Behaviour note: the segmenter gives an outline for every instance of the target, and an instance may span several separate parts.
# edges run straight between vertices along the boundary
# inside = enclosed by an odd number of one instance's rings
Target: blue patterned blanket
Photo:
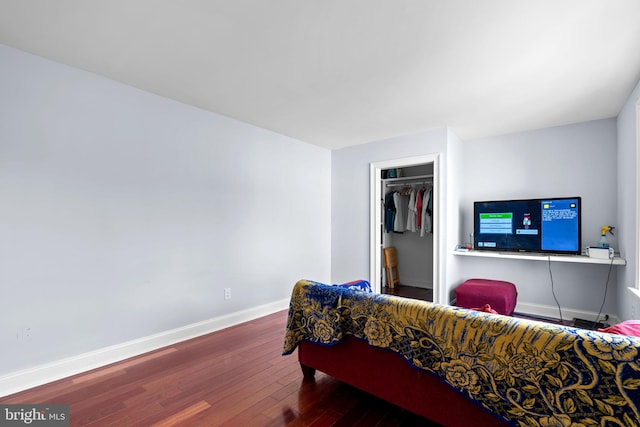
[[[623,427],[640,426],[640,339],[622,335],[615,335],[502,316],[386,295],[375,294],[303,280],[295,285],[291,299],[283,354],[291,354],[300,342],[305,341],[326,345],[338,344],[347,334],[366,341],[372,346],[391,350],[401,355],[414,367],[435,374],[453,388],[513,425],[523,427]]]

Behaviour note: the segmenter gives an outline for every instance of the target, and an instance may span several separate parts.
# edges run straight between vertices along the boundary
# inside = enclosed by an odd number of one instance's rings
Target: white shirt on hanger
[[[405,225],[407,205],[407,196],[401,196],[399,192],[395,192],[393,196],[396,209],[396,212],[393,231],[401,233],[405,231]]]
[[[412,188],[409,196],[408,207],[407,223],[406,230],[413,232],[417,232],[416,225],[416,189]]]
[[[426,231],[428,233],[428,228],[430,224],[430,218],[428,218],[427,210],[427,206],[429,198],[429,190],[425,190],[423,193],[422,205],[420,214],[421,218],[420,237],[424,237]],[[426,222],[429,221],[429,224]]]

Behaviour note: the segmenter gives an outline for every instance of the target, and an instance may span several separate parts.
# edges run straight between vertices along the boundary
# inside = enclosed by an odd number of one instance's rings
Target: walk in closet
[[[381,225],[381,248],[396,247],[400,285],[433,290],[434,265],[434,225],[435,219],[434,198],[436,197],[434,183],[434,163],[428,163],[412,166],[382,170],[380,195]],[[387,287],[387,276],[383,261],[381,275],[381,284]]]

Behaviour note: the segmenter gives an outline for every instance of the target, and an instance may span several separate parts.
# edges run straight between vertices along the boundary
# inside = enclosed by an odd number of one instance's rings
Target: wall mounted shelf
[[[459,256],[489,258],[512,259],[540,261],[563,262],[574,263],[597,264],[601,264],[608,265],[612,263],[610,259],[593,258],[582,255],[560,255],[537,253],[520,253],[502,252],[480,251],[475,251],[454,251],[454,255]],[[619,257],[614,257],[613,260],[613,265],[626,265],[626,259]]]

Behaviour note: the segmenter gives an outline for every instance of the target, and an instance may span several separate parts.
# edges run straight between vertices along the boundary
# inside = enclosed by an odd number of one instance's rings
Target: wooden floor
[[[69,404],[72,426],[346,426],[435,426],[426,420],[337,381],[319,372],[314,381],[303,381],[296,354],[281,357],[286,319],[286,310],[275,314],[184,342],[105,367],[0,399],[0,403],[49,404]]]
[[[400,296],[410,298],[418,299],[433,302],[433,290],[431,289],[410,286],[404,285],[397,285],[392,288],[387,287],[383,287],[381,293],[386,294]]]

